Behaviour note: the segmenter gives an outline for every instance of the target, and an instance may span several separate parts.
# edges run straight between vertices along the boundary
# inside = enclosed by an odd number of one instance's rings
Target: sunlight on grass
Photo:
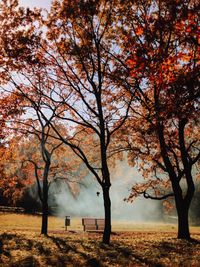
[[[41,216],[32,215],[18,214],[0,214],[0,225],[1,229],[12,229],[31,230],[40,231],[41,223]],[[56,217],[49,217],[49,229],[52,230],[60,229],[64,229],[64,220]]]
[[[0,213],[0,249],[2,253],[0,257],[0,266],[6,267],[15,266],[19,267],[36,266],[40,267],[47,266],[100,266],[104,267],[129,266],[161,266],[166,267],[173,266],[199,266],[200,258],[200,231],[199,227],[191,227],[192,237],[198,241],[190,242],[176,239],[176,226],[172,224],[150,223],[138,223],[126,221],[113,221],[113,232],[111,235],[111,246],[101,244],[102,237],[102,233],[93,232],[83,232],[81,222],[81,218],[72,218],[69,231],[65,231],[64,218],[49,217],[49,236],[40,235],[41,216],[37,216],[21,214],[12,214]]]
[[[0,213],[0,229],[11,230],[27,230],[40,231],[41,225],[41,216],[37,215],[18,214],[10,213]],[[167,224],[156,222],[138,222],[123,220],[112,220],[112,231],[162,231],[177,232],[177,224]],[[52,216],[49,216],[49,225],[48,227],[49,231],[60,231],[65,230],[65,218],[56,217]],[[68,228],[68,230],[77,231],[83,231],[82,220],[80,217],[71,217],[71,224]],[[200,227],[191,227],[191,232],[196,232],[200,231]]]

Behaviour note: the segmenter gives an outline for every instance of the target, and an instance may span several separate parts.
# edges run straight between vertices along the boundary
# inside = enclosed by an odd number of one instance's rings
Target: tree
[[[48,230],[48,222],[49,206],[48,204],[49,190],[52,185],[60,180],[67,184],[70,190],[74,195],[78,194],[80,179],[86,174],[84,170],[81,169],[80,160],[73,159],[73,156],[67,148],[61,145],[60,141],[52,140],[49,134],[44,143],[45,149],[41,147],[41,138],[42,134],[38,130],[38,137],[34,132],[26,138],[23,133],[13,138],[2,151],[0,155],[1,161],[0,167],[1,173],[1,178],[0,183],[2,191],[3,189],[2,195],[7,201],[7,205],[17,205],[27,194],[27,189],[34,185],[36,183],[39,200],[41,201],[42,211],[42,216],[41,233],[46,235]],[[42,154],[47,151],[50,157],[46,160]],[[22,130],[26,133],[25,129]],[[27,196],[24,200],[26,201]],[[48,166],[49,160],[50,164]]]
[[[34,135],[36,139],[32,138],[27,142],[30,147],[25,153],[23,150],[21,157],[16,159],[22,164],[26,162],[26,171],[30,180],[33,182],[33,175],[30,173],[33,172],[35,176],[37,184],[39,198],[42,204],[42,219],[41,234],[47,235],[48,227],[48,221],[49,207],[48,202],[49,188],[53,181],[60,179],[70,182],[69,175],[72,176],[72,170],[76,164],[76,168],[78,171],[79,162],[76,160],[70,161],[69,159],[71,156],[69,152],[62,148],[63,142],[57,139],[52,132],[51,122],[54,122],[54,128],[60,127],[60,131],[65,131],[64,126],[55,124],[55,114],[48,115],[46,112],[45,106],[37,86],[35,87],[32,79],[31,96],[29,90],[28,92],[22,83],[18,90],[23,97],[24,101],[22,105],[26,110],[26,118],[20,117],[14,120],[11,129],[20,133],[26,136]],[[58,159],[59,157],[62,158],[61,154],[65,152],[68,154],[65,159],[65,163]],[[57,165],[53,159],[56,152],[57,155]],[[17,89],[18,85],[14,80],[11,80]],[[22,149],[26,149],[24,145]],[[31,117],[28,117],[30,112]],[[81,175],[79,172],[79,178]],[[63,171],[65,172],[63,176]]]
[[[38,48],[39,34],[35,34],[36,27],[34,24],[36,17],[40,16],[40,11],[35,9],[34,11],[20,7],[18,7],[18,1],[13,0],[11,1],[4,0],[0,5],[1,15],[0,13],[2,23],[0,45],[3,52],[1,56],[1,71],[3,83],[7,85],[2,89],[14,96],[19,95],[23,100],[23,110],[27,112],[35,111],[35,115],[40,126],[40,130],[34,129],[35,122],[32,118],[28,121],[30,115],[26,115],[26,118],[19,118],[17,122],[20,127],[30,126],[28,129],[22,131],[26,134],[31,132],[39,138],[41,147],[41,154],[44,162],[43,181],[42,193],[41,190],[37,163],[32,161],[35,165],[35,172],[38,183],[38,190],[42,203],[42,226],[41,233],[47,234],[48,204],[48,176],[51,163],[51,159],[53,152],[60,144],[57,145],[49,150],[47,145],[48,139],[49,123],[42,120],[40,109],[44,108],[41,103],[41,95],[37,87],[35,89],[34,87],[36,79],[30,83],[30,77],[27,73],[29,72],[24,70],[28,65],[33,71],[33,65],[36,70],[36,65],[40,63],[36,56],[35,52]],[[27,89],[28,81],[31,85],[32,93]],[[32,121],[33,125],[30,125],[30,121]],[[53,117],[49,117],[50,121]],[[10,108],[8,108],[8,109],[10,113]]]
[[[9,119],[9,123],[13,123],[10,127],[10,129],[24,134],[25,136],[30,135],[35,135],[39,140],[42,159],[38,161],[28,158],[27,160],[33,164],[38,187],[38,191],[42,204],[42,225],[41,234],[47,234],[48,212],[48,203],[49,177],[51,169],[52,159],[53,155],[58,148],[61,153],[62,140],[60,142],[52,132],[52,124],[54,130],[59,126],[60,133],[65,132],[64,127],[60,125],[56,116],[56,111],[59,112],[60,106],[56,106],[50,98],[51,94],[55,94],[55,87],[48,75],[51,67],[45,57],[46,50],[41,46],[41,42],[39,27],[37,23],[40,23],[40,10],[36,9],[32,10],[19,7],[18,2],[14,0],[10,1],[5,0],[0,6],[1,10],[2,28],[0,43],[3,53],[1,58],[2,64],[2,79],[5,86],[1,88],[7,93],[7,97],[19,95],[23,100],[21,106],[26,115],[13,120]],[[65,166],[63,170],[68,167],[68,173],[74,166],[66,156]],[[56,169],[54,165],[54,178],[57,178]],[[74,163],[79,164],[79,161],[73,159]],[[42,176],[42,185],[41,187],[40,176]],[[58,174],[61,175],[61,169]],[[6,34],[2,33],[6,30]],[[37,155],[31,155],[35,157]],[[70,153],[68,153],[70,158]]]
[[[5,1],[1,7],[3,20],[2,29],[7,28],[6,36],[2,34],[1,43],[4,53],[2,58],[4,74],[6,78],[34,108],[38,106],[37,101],[41,102],[43,107],[39,112],[43,121],[51,127],[63,143],[69,146],[76,155],[83,161],[102,187],[104,200],[105,214],[105,228],[103,238],[104,243],[110,243],[111,223],[111,207],[109,192],[111,184],[108,162],[110,155],[109,149],[113,134],[118,131],[127,118],[131,100],[126,97],[128,93],[121,89],[126,86],[126,82],[115,82],[111,79],[114,69],[123,64],[122,59],[123,53],[119,46],[122,40],[117,33],[120,15],[118,11],[120,1],[72,1],[53,2],[51,10],[46,21],[41,16],[38,10],[31,11],[19,8],[16,1]],[[49,125],[49,118],[47,114],[49,114],[66,125],[67,132],[63,134],[55,126],[53,119]],[[85,135],[91,136],[95,142],[86,144]],[[95,149],[99,160],[94,162],[91,153]],[[47,26],[42,35],[39,31]],[[17,76],[13,75],[13,71],[17,72]]]
[[[31,159],[31,161],[34,165],[35,172],[35,176],[37,181],[38,191],[39,197],[41,201],[42,205],[42,221],[41,234],[47,235],[48,225],[48,216],[49,210],[48,201],[49,181],[48,182],[49,176],[49,172],[50,172],[52,156],[55,150],[59,148],[62,144],[60,141],[59,143],[54,145],[51,140],[50,142],[49,139],[49,133],[50,129],[49,124],[51,119],[48,120],[50,121],[43,121],[39,113],[36,112],[37,114],[40,126],[39,130],[39,134],[36,134],[39,140],[40,144],[41,154],[44,165],[42,172],[42,189],[41,186],[40,182],[39,165],[35,161]],[[39,108],[37,105],[37,112]]]
[[[116,84],[111,78],[117,63],[119,64],[122,52],[118,45],[121,41],[116,31],[116,26],[118,22],[118,15],[116,11],[118,5],[118,1],[64,1],[53,1],[51,10],[45,23],[47,28],[46,35],[48,40],[43,44],[50,66],[51,72],[49,76],[54,84],[53,92],[50,97],[55,106],[61,106],[56,111],[57,118],[67,125],[71,127],[71,131],[77,137],[72,139],[65,137],[59,130],[52,127],[62,142],[69,146],[78,157],[82,159],[88,169],[94,176],[102,188],[105,214],[105,227],[103,237],[103,242],[109,244],[110,240],[111,226],[111,208],[110,193],[111,182],[109,165],[108,160],[110,156],[110,145],[113,139],[114,134],[120,129],[126,120],[132,99],[127,97],[128,92],[123,90],[123,84],[118,82]],[[91,161],[91,153],[93,150],[98,156],[98,162]],[[83,136],[91,135],[95,141],[91,143]]]
[[[178,238],[190,239],[188,219],[188,212],[195,189],[193,176],[195,165],[199,163],[200,156],[199,141],[199,120],[200,114],[199,105],[200,93],[198,76],[199,72],[198,15],[196,11],[198,7],[197,1],[155,1],[137,1],[133,4],[133,8],[129,10],[129,19],[127,22],[132,25],[132,31],[127,31],[125,35],[128,43],[129,56],[127,58],[127,65],[130,77],[132,77],[134,85],[137,89],[137,100],[131,108],[131,117],[126,127],[130,128],[131,136],[124,137],[124,141],[128,144],[127,149],[130,150],[129,155],[130,162],[133,162],[137,157],[141,169],[145,178],[152,177],[153,181],[148,181],[144,184],[142,189],[134,185],[129,200],[133,199],[138,193],[142,193],[146,198],[161,199],[174,195],[176,208],[178,216]],[[160,191],[164,191],[157,187],[164,181],[166,188],[170,184],[165,178],[169,178],[173,193],[162,196]],[[147,192],[148,188],[152,188],[156,195],[153,196]],[[154,177],[150,176],[153,172]]]
[[[76,179],[71,179],[73,175],[73,169],[78,170],[79,162],[70,160],[70,153],[63,148],[63,143],[54,139],[54,138],[51,134],[49,125],[50,121],[43,121],[39,115],[38,116],[40,127],[35,131],[31,133],[36,136],[36,140],[32,139],[37,145],[36,150],[33,154],[28,157],[25,152],[25,157],[24,161],[28,162],[32,164],[34,168],[34,175],[36,179],[38,191],[38,195],[40,200],[42,204],[42,219],[41,234],[47,235],[48,227],[48,222],[49,206],[48,201],[49,193],[49,189],[53,182],[58,181],[56,180],[61,179],[68,183],[73,182],[79,183],[78,177],[81,177],[81,172],[77,175]],[[65,156],[64,161],[62,161],[63,155]],[[39,156],[37,150],[41,151]],[[77,163],[74,169],[74,162]],[[30,167],[30,164],[28,164],[28,171]],[[31,144],[32,149],[33,148],[34,144]],[[72,188],[69,186],[70,190]]]

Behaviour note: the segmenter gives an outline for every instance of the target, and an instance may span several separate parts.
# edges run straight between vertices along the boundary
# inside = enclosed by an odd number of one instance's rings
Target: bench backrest
[[[99,225],[105,225],[105,219],[96,219],[96,224]]]
[[[82,218],[82,225],[86,225],[95,224],[96,226],[96,219],[94,218]]]
[[[105,221],[104,219],[96,218],[82,218],[82,224],[84,228],[84,231],[95,230],[102,230],[104,229]]]
[[[97,218],[82,218],[82,225],[105,225],[105,219]]]

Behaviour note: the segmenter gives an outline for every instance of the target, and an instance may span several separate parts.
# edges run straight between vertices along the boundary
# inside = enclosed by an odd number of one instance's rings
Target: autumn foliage
[[[66,173],[70,175],[75,168],[77,177],[82,161],[87,170],[82,176],[90,172],[102,188],[105,213],[105,229],[102,242],[109,244],[111,231],[111,206],[110,195],[112,162],[124,152],[131,166],[137,166],[144,178],[144,183],[134,185],[128,200],[132,201],[138,194],[143,194],[146,198],[159,199],[174,197],[179,220],[178,237],[189,239],[188,211],[195,191],[194,177],[198,175],[197,167],[200,157],[199,140],[199,31],[198,2],[194,0],[190,1],[169,0],[163,1],[154,0],[130,1],[126,0],[98,1],[89,0],[85,1],[53,1],[51,9],[46,15],[39,9],[32,10],[19,7],[18,2],[4,0],[0,5],[0,44],[2,51],[0,58],[1,83],[4,94],[1,98],[0,130],[1,140],[10,140],[17,131],[30,141],[24,145],[23,166],[18,168],[26,172],[25,179],[32,180],[34,171],[39,189],[38,193],[42,196],[39,180],[43,179],[43,196],[46,195],[46,214],[48,209],[48,185],[57,176],[63,178]],[[2,180],[6,186],[5,174],[2,168]],[[12,147],[10,142],[8,147],[2,145],[2,151]],[[17,182],[19,177],[14,176]]]
[[[129,197],[129,201],[139,194],[143,194],[147,198],[164,199],[174,194],[179,223],[178,237],[183,238],[189,238],[188,221],[188,211],[195,189],[192,169],[198,164],[200,156],[199,145],[199,83],[198,79],[199,71],[199,34],[198,17],[196,11],[197,5],[196,1],[147,1],[141,2],[131,14],[129,22],[133,25],[132,31],[128,33],[127,42],[130,53],[127,59],[127,65],[134,84],[137,88],[136,102],[132,106],[127,126],[130,130],[130,136],[123,135],[129,154],[129,161],[134,163],[134,159],[139,159],[139,167],[145,179],[150,178],[147,182],[142,185],[133,186],[132,192]],[[168,194],[170,186],[172,190]]]

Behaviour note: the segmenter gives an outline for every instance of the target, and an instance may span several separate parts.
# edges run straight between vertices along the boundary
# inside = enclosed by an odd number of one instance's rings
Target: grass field
[[[102,233],[85,233],[82,231],[81,218],[72,218],[69,231],[65,231],[64,223],[64,219],[52,217],[49,218],[49,233],[48,237],[40,235],[40,230],[41,218],[37,216],[18,214],[10,214],[2,213],[0,216],[0,249],[1,253],[0,262],[0,267],[8,267],[51,266],[73,266],[77,267],[82,266],[137,266],[155,266],[159,267],[164,266],[181,266],[200,266],[200,227],[191,227],[192,236],[197,242],[189,242],[176,239],[176,226],[171,224],[143,223],[142,224],[136,223],[114,221],[112,226],[113,232],[111,236],[111,245],[108,246],[101,243]]]

